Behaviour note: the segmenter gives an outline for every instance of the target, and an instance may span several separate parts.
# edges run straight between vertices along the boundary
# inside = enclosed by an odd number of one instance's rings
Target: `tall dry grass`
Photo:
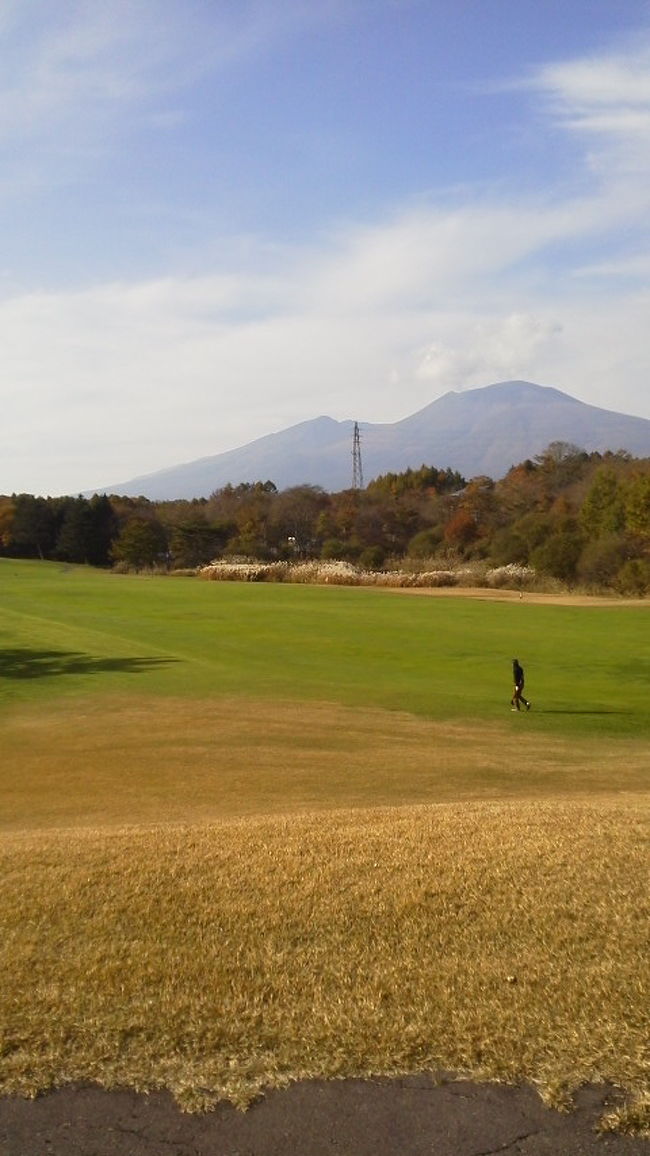
[[[226,581],[340,585],[345,586],[385,587],[398,589],[455,587],[459,586],[513,589],[517,590],[547,588],[547,583],[532,568],[514,563],[493,568],[482,562],[442,566],[434,558],[425,563],[388,567],[382,570],[369,570],[342,560],[283,561],[267,562],[253,560],[243,561],[225,559],[215,561],[198,569],[198,576],[208,581]]]
[[[556,1104],[584,1081],[608,1080],[640,1098],[648,1092],[648,804],[621,799],[594,803],[485,803],[397,808],[184,826],[5,835],[0,873],[2,984],[0,991],[0,1090],[26,1094],[77,1079],[144,1088],[168,1087],[185,1107],[208,1106],[223,1096],[243,1105],[262,1088],[305,1077],[338,1077],[444,1069],[485,1079],[535,1081]]]

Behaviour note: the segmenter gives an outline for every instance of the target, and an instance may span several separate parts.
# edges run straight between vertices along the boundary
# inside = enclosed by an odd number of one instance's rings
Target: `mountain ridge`
[[[495,479],[504,475],[511,466],[541,453],[552,441],[566,441],[588,451],[625,450],[638,457],[650,457],[650,420],[607,410],[582,402],[555,388],[515,379],[464,391],[450,391],[395,423],[360,423],[364,480],[389,472],[398,472],[424,464],[457,470],[467,478],[484,474]],[[280,490],[302,484],[317,485],[333,493],[352,486],[352,451],[353,419],[340,421],[321,415],[259,438],[234,449],[142,475],[125,482],[88,491],[165,500],[205,497],[227,484],[272,480]]]

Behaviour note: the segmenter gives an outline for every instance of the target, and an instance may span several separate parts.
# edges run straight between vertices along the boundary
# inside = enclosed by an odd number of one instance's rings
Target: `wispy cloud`
[[[590,160],[604,167],[612,162],[612,151],[619,171],[621,166],[636,171],[647,171],[650,165],[650,34],[645,33],[624,49],[588,58],[549,64],[539,70],[530,83],[546,95],[549,109],[561,127],[586,138],[591,146]]]
[[[7,0],[0,15],[0,46],[3,62],[0,78],[0,146],[11,158],[11,149],[18,145],[22,173],[40,170],[43,182],[74,179],[73,158],[85,161],[110,149],[118,138],[132,131],[135,116],[145,116],[149,127],[167,129],[183,121],[182,94],[203,76],[214,75],[273,50],[280,42],[327,18],[322,4],[311,6],[300,0],[285,0],[276,6],[260,0],[245,0],[239,5],[206,5],[194,0],[114,0],[109,4],[88,4],[83,0],[33,0],[28,4]],[[51,156],[66,157],[68,165],[63,172],[52,172]]]

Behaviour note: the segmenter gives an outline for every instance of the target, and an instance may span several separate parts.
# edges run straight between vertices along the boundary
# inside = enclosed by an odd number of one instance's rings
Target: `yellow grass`
[[[0,1090],[29,1094],[65,1081],[94,1080],[106,1086],[169,1087],[186,1107],[207,1105],[224,1096],[242,1104],[262,1088],[300,1078],[447,1070],[489,1079],[534,1081],[557,1100],[584,1081],[608,1080],[641,1097],[648,1095],[648,804],[642,797],[588,801],[474,802],[120,829],[5,833],[0,868],[0,911],[2,915]]]
[[[3,774],[0,780],[0,1092],[29,1094],[75,1080],[143,1088],[168,1087],[186,1108],[206,1107],[226,1096],[242,1106],[263,1088],[301,1078],[449,1071],[486,1079],[533,1081],[554,1105],[568,1104],[571,1090],[585,1081],[610,1080],[626,1092],[626,1102],[603,1126],[650,1132],[648,1117],[648,847],[647,744],[631,740],[544,738],[525,729],[526,715],[479,725],[436,722],[393,711],[342,708],[339,704],[101,696],[12,709],[3,722]]]
[[[440,723],[397,712],[319,704],[281,703],[239,699],[187,700],[105,697],[61,701],[54,705],[15,709],[3,720],[0,830],[168,822],[200,822],[228,817],[363,806],[471,800],[593,796],[615,791],[631,794],[648,788],[648,743],[623,739],[545,737],[526,731],[527,717],[506,716],[501,723]]]

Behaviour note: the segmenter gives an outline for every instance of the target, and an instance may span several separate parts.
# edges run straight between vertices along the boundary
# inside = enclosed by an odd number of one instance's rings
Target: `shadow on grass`
[[[141,673],[179,660],[174,658],[142,657],[116,657],[96,658],[82,653],[53,650],[40,650],[21,648],[8,650],[0,648],[0,678],[24,680],[65,675],[90,675],[113,672],[122,673]]]
[[[606,708],[580,709],[582,708],[561,707],[559,708],[541,708],[536,711],[537,714],[557,714],[580,715],[621,715],[633,713],[634,712],[618,709]]]

